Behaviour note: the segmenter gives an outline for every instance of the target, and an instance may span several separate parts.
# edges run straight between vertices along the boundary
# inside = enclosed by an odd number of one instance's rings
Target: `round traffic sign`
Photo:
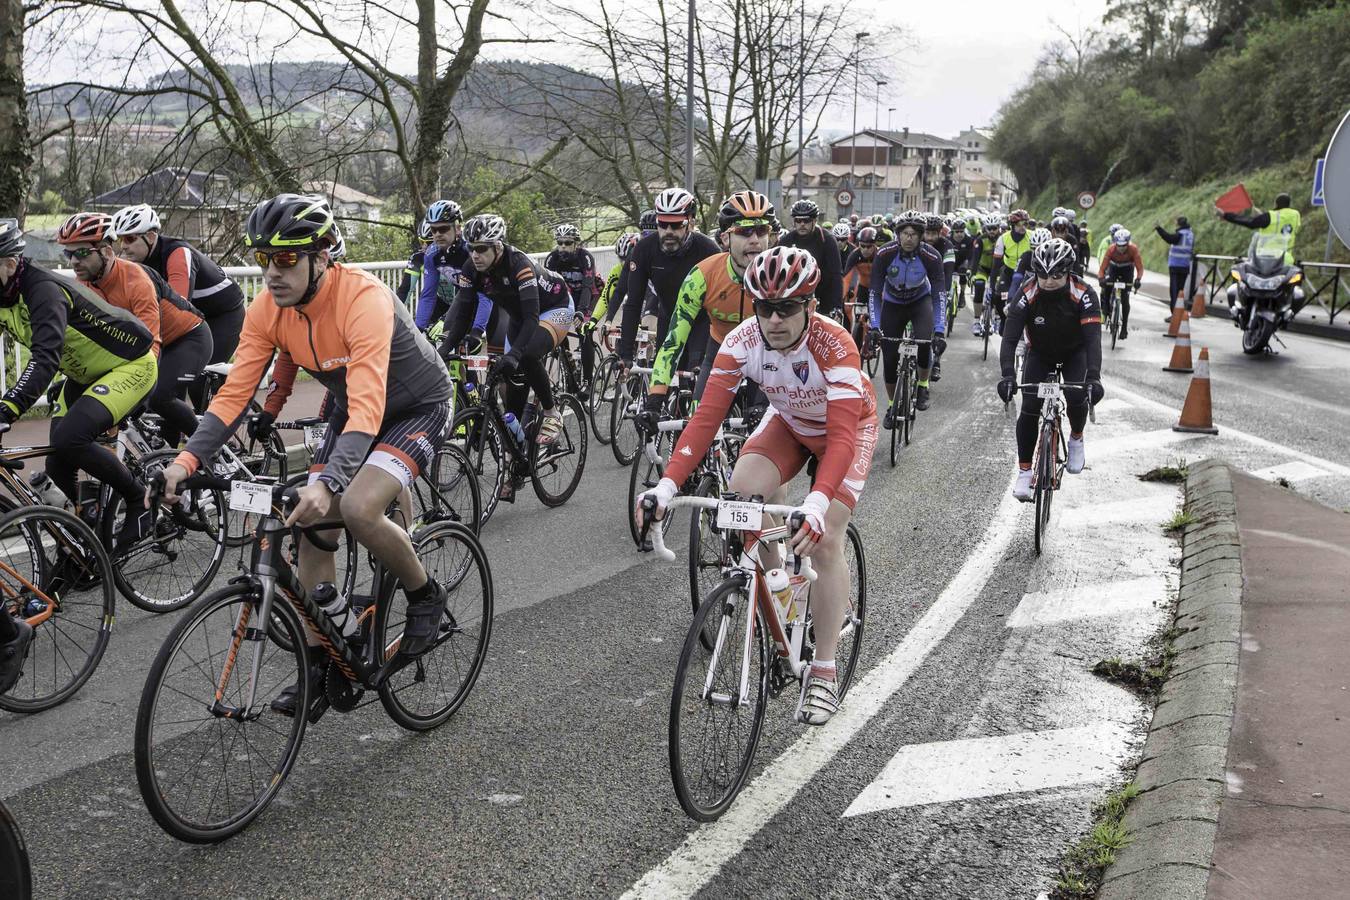
[[[1345,246],[1350,247],[1350,113],[1347,113],[1340,123],[1327,149],[1323,175],[1323,194],[1327,216],[1333,231]]]
[[[836,194],[835,199],[840,206],[847,207],[852,205],[854,198],[851,190],[842,187]]]
[[[1090,210],[1095,206],[1096,198],[1095,192],[1085,191],[1077,194],[1077,202],[1080,208],[1084,210]]]

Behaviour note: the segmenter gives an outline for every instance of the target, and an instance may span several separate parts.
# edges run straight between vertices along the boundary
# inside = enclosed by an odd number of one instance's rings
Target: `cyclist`
[[[845,307],[850,325],[851,332],[858,347],[862,348],[866,331],[866,313],[854,318],[852,306],[856,303],[867,305],[870,294],[871,276],[873,264],[876,255],[878,238],[877,230],[869,225],[858,231],[856,248],[850,253],[843,270],[843,277],[847,286]]]
[[[813,557],[818,576],[810,594],[816,641],[803,712],[806,723],[821,726],[839,710],[834,655],[851,587],[845,552],[847,526],[863,488],[877,437],[875,396],[861,369],[857,349],[841,325],[815,312],[813,294],[820,280],[815,258],[801,249],[781,246],[759,253],[745,273],[745,288],[753,296],[754,313],[729,333],[719,353],[702,402],[682,434],[658,486],[642,495],[655,498],[658,519],[705,453],[728,410],[743,378],[760,384],[772,407],[740,451],[729,488],[739,495],[781,499],[786,487],[812,456],[817,462],[810,491],[799,509],[805,520],[792,539],[794,551]]]
[[[942,257],[944,280],[941,293],[934,293],[934,353],[932,369],[930,377],[933,382],[940,380],[941,358],[946,348],[945,334],[949,324],[947,320],[947,298],[950,291],[956,264],[956,254],[954,246],[945,233],[945,225],[942,216],[931,214],[924,218],[924,241],[935,248]],[[941,305],[938,304],[941,296]]]
[[[1091,402],[1094,406],[1105,395],[1100,380],[1101,358],[1101,314],[1095,294],[1085,282],[1071,274],[1075,253],[1070,242],[1054,238],[1040,245],[1032,256],[1034,277],[1011,305],[1000,348],[1002,379],[997,386],[998,395],[1008,404],[1018,391],[1014,364],[1017,345],[1024,332],[1028,343],[1022,376],[1024,383],[1034,386],[1023,389],[1021,408],[1016,427],[1016,437],[1019,471],[1012,493],[1022,502],[1034,499],[1032,464],[1042,402],[1035,388],[1057,364],[1062,364],[1064,382],[1088,382],[1088,391],[1066,390],[1065,398],[1070,426],[1066,469],[1071,473],[1081,473],[1085,460],[1083,434]]]
[[[622,330],[616,351],[627,366],[634,358],[635,340],[649,286],[654,289],[657,324],[655,339],[657,347],[663,344],[680,287],[688,273],[702,260],[722,252],[715,240],[694,230],[695,197],[683,188],[670,188],[661,192],[655,203],[656,232],[643,237],[633,250],[628,263],[628,279],[623,307]],[[701,360],[708,327],[706,317],[700,317],[687,340],[686,357]]]
[[[910,209],[896,218],[897,240],[876,252],[869,296],[869,328],[891,338],[902,338],[907,324],[911,326],[913,339],[931,342],[934,332],[934,295],[940,295],[939,302],[945,305],[944,276],[941,258],[937,250],[921,240],[925,224],[923,215]],[[924,343],[918,347],[918,383],[915,399],[917,409],[926,410],[929,406],[929,380],[932,362],[932,344]],[[888,400],[893,399],[898,376],[898,346],[893,340],[882,343],[884,377]],[[896,427],[889,405],[884,427]]]
[[[1103,312],[1109,317],[1113,300],[1113,282],[1133,282],[1133,290],[1139,291],[1144,271],[1140,250],[1132,240],[1132,235],[1127,229],[1121,228],[1114,233],[1111,244],[1101,260],[1097,279],[1102,290],[1101,303]],[[1123,341],[1127,336],[1130,307],[1130,296],[1128,291],[1122,291],[1120,328],[1118,338]]]
[[[1096,256],[1099,260],[1104,257],[1112,239],[1115,233],[1123,227],[1120,223],[1113,223],[1109,226],[1107,234],[1100,241],[1096,250]]]
[[[419,296],[425,261],[425,254],[432,240],[432,236],[429,224],[424,218],[417,228],[416,235],[419,246],[411,255],[396,290],[396,296],[407,307]]]
[[[841,265],[841,278],[842,276],[842,266],[847,260],[854,247],[852,241],[853,233],[848,223],[842,222],[833,226],[831,232],[839,248]]]
[[[779,243],[784,246],[797,247],[808,251],[815,259],[820,271],[821,282],[817,292],[817,302],[820,312],[825,315],[837,315],[842,305],[842,263],[838,247],[833,235],[816,224],[820,211],[816,203],[810,200],[798,200],[789,209],[793,227]]]
[[[424,253],[422,278],[415,317],[416,327],[425,332],[443,319],[456,295],[458,274],[469,264],[468,247],[461,234],[462,211],[459,204],[450,200],[437,200],[428,206],[424,220],[431,235],[432,243]],[[487,330],[486,318],[490,309],[479,308],[483,320],[477,330],[480,334]]]
[[[768,248],[768,241],[776,225],[775,208],[765,195],[750,190],[732,193],[723,203],[718,212],[718,228],[727,234],[729,251],[703,259],[689,272],[681,286],[669,328],[655,360],[645,409],[648,432],[652,433],[686,341],[699,314],[706,314],[709,324],[709,335],[694,393],[695,400],[701,398],[723,341],[752,311],[753,297],[747,296],[743,281],[744,274],[757,255]]]
[[[1033,259],[1036,248],[1052,238],[1052,234],[1048,228],[1039,227],[1030,230],[1030,249],[1019,259],[1016,270],[1013,275],[1009,294],[1010,298],[1014,298],[1019,295],[1021,287],[1026,284],[1032,273]]]
[[[1077,224],[1079,235],[1079,250],[1080,258],[1083,262],[1085,266],[1090,264],[1092,248],[1091,237],[1092,233],[1087,220],[1086,215],[1082,222]]]
[[[1073,273],[1081,278],[1086,272],[1086,258],[1083,252],[1081,241],[1073,224],[1066,216],[1057,216],[1050,221],[1049,231],[1052,237],[1067,241],[1075,250],[1075,259],[1073,265]]]
[[[10,388],[0,398],[0,422],[11,424],[33,405],[59,371],[66,379],[53,405],[49,439],[55,451],[46,458],[46,472],[72,503],[77,503],[76,476],[80,469],[122,495],[127,504],[127,516],[113,549],[118,554],[148,534],[154,523],[149,512],[137,513],[144,488],[117,456],[96,443],[96,439],[131,412],[154,388],[157,370],[150,332],[135,316],[108,303],[90,288],[51,272],[23,255],[25,244],[17,220],[0,220],[0,329],[31,352],[28,364]],[[62,250],[71,261],[95,255],[94,247]]]
[[[135,315],[152,335],[152,351],[158,361],[156,383],[147,400],[149,409],[163,419],[160,435],[168,447],[176,447],[182,435],[191,435],[197,428],[196,412],[183,399],[182,376],[200,374],[210,358],[212,349],[210,331],[204,326],[202,316],[177,294],[152,269],[117,257],[112,245],[111,217],[102,213],[77,213],[66,220],[57,232],[57,243],[74,254],[69,259],[77,277],[112,305]]]
[[[591,253],[582,246],[580,231],[575,225],[563,223],[554,228],[555,249],[548,254],[544,262],[544,268],[561,276],[568,288],[577,315],[588,318],[596,300],[595,283],[595,260]]]
[[[1030,249],[1029,234],[1027,227],[1029,217],[1025,210],[1017,209],[1008,215],[1009,230],[1001,235],[994,244],[991,275],[986,293],[986,302],[993,302],[999,318],[998,331],[1002,333],[1003,322],[1006,316],[1003,295],[1009,291],[1017,260]]]
[[[949,239],[952,243],[955,257],[955,278],[959,284],[957,308],[965,308],[965,293],[969,287],[971,267],[979,260],[971,260],[971,251],[975,240],[967,231],[966,221],[957,214],[952,220]]]
[[[595,343],[592,334],[600,322],[609,322],[623,305],[626,285],[624,276],[627,270],[625,264],[642,235],[626,231],[616,240],[615,249],[617,261],[607,276],[599,297],[590,317],[582,326],[583,340],[581,350],[581,360],[583,376],[588,385],[592,382],[595,358]]]
[[[408,599],[400,654],[412,658],[430,647],[437,635],[448,595],[419,562],[406,531],[384,514],[386,509],[430,463],[445,437],[451,387],[444,367],[406,309],[383,283],[370,274],[329,260],[334,228],[333,214],[323,198],[283,193],[258,205],[247,218],[245,238],[265,276],[266,286],[248,307],[236,363],[187,446],[163,472],[165,500],[173,503],[180,483],[215,454],[241,419],[275,350],[283,350],[334,394],[337,409],[311,464],[309,479],[286,523],[304,526],[325,520],[342,520],[354,537],[398,578]],[[302,539],[299,546],[299,578],[306,589],[335,578],[334,555]],[[326,653],[308,633],[315,703],[307,713],[312,721],[326,709]],[[293,686],[271,703],[275,712],[294,716],[298,686]]]
[[[973,237],[969,253],[970,257],[973,289],[972,294],[972,307],[974,318],[971,328],[972,335],[980,336],[984,333],[982,323],[984,307],[993,271],[993,255],[994,245],[998,241],[1001,231],[999,218],[993,214],[987,214],[981,221],[981,232]]]
[[[220,266],[186,241],[161,234],[161,221],[155,210],[147,204],[124,207],[113,215],[112,230],[119,244],[119,252],[122,257],[146,265],[165,279],[173,290],[201,313],[211,334],[212,351],[209,363],[214,364],[228,362],[233,356],[238,343],[244,315],[245,297],[239,286],[226,275]],[[206,383],[204,377],[191,387],[193,402],[200,410]]]

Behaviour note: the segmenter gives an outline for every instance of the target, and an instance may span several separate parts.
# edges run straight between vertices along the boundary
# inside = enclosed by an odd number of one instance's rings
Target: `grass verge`
[[[1139,480],[1147,482],[1178,483],[1183,483],[1188,475],[1189,471],[1187,466],[1183,462],[1176,465],[1166,465],[1155,468],[1138,476]]]
[[[1163,528],[1165,532],[1172,533],[1179,532],[1187,525],[1192,524],[1196,521],[1195,517],[1188,511],[1184,510],[1178,510],[1169,521],[1163,524]]]
[[[1054,885],[1050,894],[1052,900],[1077,900],[1094,896],[1100,886],[1100,879],[1106,868],[1114,862],[1118,852],[1131,842],[1132,838],[1122,821],[1129,804],[1140,792],[1136,785],[1130,783],[1109,795],[1093,807],[1093,826],[1089,833],[1070,849],[1060,861]]]

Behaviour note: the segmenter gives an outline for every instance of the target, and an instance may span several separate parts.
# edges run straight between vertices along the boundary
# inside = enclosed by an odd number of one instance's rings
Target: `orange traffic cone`
[[[1165,336],[1169,338],[1175,338],[1178,336],[1180,327],[1182,321],[1186,320],[1189,316],[1184,300],[1184,292],[1179,292],[1176,299],[1170,324]]]
[[[1196,291],[1192,299],[1191,309],[1188,316],[1193,319],[1205,317],[1207,313],[1206,304],[1207,287],[1204,280],[1200,279],[1196,285]]]
[[[1188,391],[1178,424],[1173,426],[1173,431],[1192,433],[1217,434],[1219,430],[1213,425],[1209,370],[1209,356],[1207,347],[1202,347]]]
[[[1182,318],[1180,328],[1173,351],[1170,363],[1162,368],[1165,372],[1193,373],[1189,318]]]

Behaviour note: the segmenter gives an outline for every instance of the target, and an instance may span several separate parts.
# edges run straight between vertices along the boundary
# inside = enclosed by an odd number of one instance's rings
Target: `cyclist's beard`
[[[688,239],[689,235],[681,236],[668,233],[661,236],[661,248],[662,252],[668,255],[674,255],[680,251]]]

